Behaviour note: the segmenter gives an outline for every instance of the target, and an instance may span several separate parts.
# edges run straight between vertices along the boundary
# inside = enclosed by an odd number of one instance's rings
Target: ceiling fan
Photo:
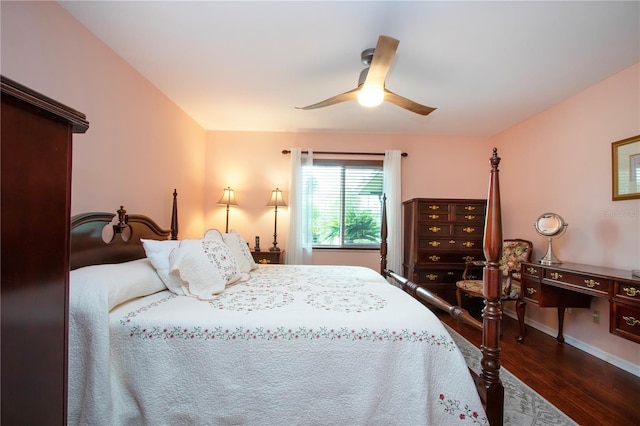
[[[386,36],[380,35],[376,47],[364,50],[361,54],[362,63],[368,66],[360,74],[357,87],[351,90],[314,104],[303,107],[295,107],[299,109],[310,110],[329,106],[339,103],[357,99],[362,106],[377,106],[383,101],[387,101],[412,112],[425,116],[433,112],[436,108],[425,106],[396,94],[385,88],[385,79],[397,50],[399,40]]]

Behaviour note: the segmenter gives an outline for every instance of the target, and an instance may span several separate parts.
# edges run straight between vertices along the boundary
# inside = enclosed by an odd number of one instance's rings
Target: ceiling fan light
[[[384,99],[384,92],[382,88],[374,87],[363,87],[358,94],[358,101],[360,105],[367,107],[372,107],[380,105]]]

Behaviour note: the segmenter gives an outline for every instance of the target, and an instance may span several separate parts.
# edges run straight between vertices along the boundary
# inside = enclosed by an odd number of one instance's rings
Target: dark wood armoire
[[[1,75],[1,241],[1,424],[8,425],[66,424],[68,327],[68,295],[72,141],[72,133],[85,133],[89,125],[82,114]]]

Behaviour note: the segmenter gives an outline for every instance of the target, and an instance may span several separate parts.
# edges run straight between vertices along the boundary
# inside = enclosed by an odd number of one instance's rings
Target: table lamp
[[[266,207],[274,207],[274,237],[273,246],[268,250],[273,251],[280,251],[280,249],[277,245],[277,215],[278,207],[286,207],[287,205],[284,200],[282,194],[281,190],[277,188],[272,191],[271,197]]]
[[[218,203],[220,205],[226,205],[226,224],[225,233],[229,233],[229,211],[231,205],[237,206],[238,205],[235,198],[234,190],[229,187],[227,187],[224,191],[222,196]]]

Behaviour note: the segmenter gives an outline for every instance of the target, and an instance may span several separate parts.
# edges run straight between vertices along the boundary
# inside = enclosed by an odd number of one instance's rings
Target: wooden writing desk
[[[631,275],[631,271],[571,263],[564,263],[553,265],[543,265],[536,263],[522,263],[522,298],[517,304],[517,312],[524,317],[526,302],[534,303],[541,307],[556,307],[558,311],[558,333],[557,340],[564,343],[563,329],[564,313],[566,308],[589,308],[593,297],[606,298],[610,303],[610,332],[626,339],[640,343],[640,278]],[[520,342],[524,339],[523,330],[521,330]]]

